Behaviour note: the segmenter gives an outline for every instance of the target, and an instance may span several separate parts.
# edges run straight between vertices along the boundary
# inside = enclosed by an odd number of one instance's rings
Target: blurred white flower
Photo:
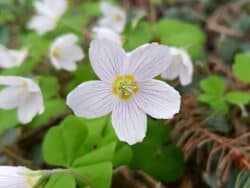
[[[112,30],[113,29],[102,27],[94,27],[92,31],[93,31],[95,36],[94,38],[97,39],[105,39],[110,40],[120,45],[121,47],[122,45],[122,37],[117,33]]]
[[[50,60],[53,66],[57,69],[63,69],[69,71],[75,71],[77,67],[76,65],[77,61],[78,61],[82,60],[85,56],[83,50],[76,44],[78,40],[77,36],[73,34],[65,34],[65,35],[58,37],[52,44],[50,48],[49,55]]]
[[[17,50],[9,49],[8,49],[4,46],[0,44],[0,68],[10,68],[20,66],[24,61],[28,54],[28,49]]]
[[[22,166],[17,167],[7,166],[0,166],[0,187],[5,188],[34,188],[34,187],[42,177],[42,174],[38,171],[33,171],[25,167],[20,167]]]
[[[119,139],[126,142],[131,145],[142,141],[145,136],[147,127],[147,119],[146,114],[158,119],[168,119],[173,117],[180,109],[180,95],[175,89],[163,82],[153,78],[161,73],[168,65],[169,58],[170,54],[169,49],[165,46],[157,44],[150,44],[139,47],[127,55],[125,51],[117,44],[109,40],[102,39],[93,41],[90,46],[89,55],[92,66],[95,72],[102,81],[89,81],[81,84],[70,93],[67,97],[67,104],[74,112],[77,116],[81,116],[87,118],[96,118],[112,112],[112,123],[115,131]]]
[[[67,8],[67,1],[65,0],[37,0],[39,1],[35,1],[35,7],[36,13],[31,19],[28,24],[28,28],[31,29],[35,29],[38,34],[42,35],[49,31],[53,30],[56,26],[61,16],[63,15]]]
[[[190,57],[186,51],[181,49],[175,48],[170,48],[172,56],[173,57],[172,60],[170,64],[167,68],[161,75],[162,78],[171,80],[175,79],[179,77],[181,85],[185,86],[186,85],[190,84],[192,82],[193,70],[193,65]]]
[[[107,27],[119,33],[123,32],[126,22],[126,12],[120,8],[112,5],[104,1],[102,2],[101,3],[101,9],[103,16],[98,22],[99,26],[103,27]]]
[[[39,87],[35,82],[30,79],[25,78],[16,76],[0,76],[0,85],[6,85],[6,87],[0,91],[0,109],[3,109],[8,110],[17,108],[18,116],[19,121],[24,124],[28,123],[32,120],[35,115],[40,114],[44,111],[43,99],[41,91]]]

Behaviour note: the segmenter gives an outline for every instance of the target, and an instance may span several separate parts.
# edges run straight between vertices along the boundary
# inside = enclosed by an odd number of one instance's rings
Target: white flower
[[[122,46],[122,37],[117,33],[112,30],[113,29],[102,27],[94,27],[92,31],[93,31],[95,35],[95,39],[105,39],[110,40],[116,43],[121,46]]]
[[[107,27],[119,33],[123,32],[126,22],[126,15],[125,11],[118,7],[112,5],[106,2],[101,2],[101,9],[103,16],[99,21],[98,24],[102,27]]]
[[[161,75],[162,78],[172,80],[177,78],[178,76],[182,85],[184,86],[189,84],[192,82],[193,70],[193,65],[191,59],[186,51],[176,48],[170,48],[172,56],[173,56],[172,60],[170,64],[167,68]]]
[[[14,76],[0,76],[0,85],[4,85],[8,86],[6,87],[0,91],[0,108],[3,109],[8,110],[17,108],[18,116],[20,122],[24,124],[29,123],[33,118],[36,114],[41,114],[44,110],[43,99],[41,91],[39,87],[35,82],[30,79]]]
[[[28,49],[17,50],[9,49],[8,49],[4,46],[0,44],[0,68],[10,68],[20,66],[24,61],[28,54]]]
[[[57,38],[52,44],[50,48],[49,55],[50,60],[53,66],[57,69],[63,69],[68,71],[72,71],[76,70],[77,66],[76,67],[76,62],[84,58],[84,54],[82,50],[76,43],[78,40],[77,36],[73,34],[67,34]]]
[[[42,35],[49,31],[53,30],[56,27],[57,23],[62,15],[63,15],[67,8],[67,1],[65,0],[39,0],[35,2],[35,7],[36,13],[30,21],[29,20],[28,27],[29,29],[33,29],[37,31],[39,33],[38,34]]]
[[[143,140],[145,136],[146,132],[147,119],[146,114],[158,119],[167,119],[172,118],[174,114],[178,112],[180,108],[180,95],[175,89],[163,82],[152,78],[159,74],[168,66],[166,62],[169,60],[169,49],[165,46],[157,44],[150,44],[137,48],[128,55],[119,45],[108,40],[95,40],[91,43],[89,53],[90,61],[95,72],[102,81],[90,81],[81,84],[70,93],[67,97],[67,104],[74,112],[77,116],[81,116],[87,118],[96,118],[112,112],[112,121],[113,127],[119,139],[132,145]]]
[[[33,171],[25,167],[20,167],[22,166],[17,167],[5,166],[0,166],[0,187],[3,188],[34,188],[34,187],[38,182],[42,176],[42,174],[37,171]]]

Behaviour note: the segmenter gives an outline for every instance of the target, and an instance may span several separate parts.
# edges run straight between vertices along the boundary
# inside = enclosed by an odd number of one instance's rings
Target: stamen
[[[121,21],[122,18],[121,15],[117,14],[116,13],[113,17],[114,21],[118,22]]]
[[[125,75],[127,76],[117,76],[117,77],[114,82],[113,89],[113,93],[119,97],[120,98],[124,100],[130,99],[133,95],[137,94],[138,90],[138,87],[136,82],[134,76],[130,75]]]
[[[55,58],[59,58],[60,56],[60,49],[57,47],[56,46],[53,50],[53,55]]]

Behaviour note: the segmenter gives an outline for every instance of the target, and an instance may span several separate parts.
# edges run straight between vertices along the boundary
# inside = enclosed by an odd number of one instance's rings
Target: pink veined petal
[[[111,112],[113,108],[113,105],[115,101],[115,99],[112,93],[112,85],[101,81],[90,81],[81,84],[68,94],[67,99],[67,104],[73,111],[77,116],[79,116],[87,118],[95,118],[103,116]]]
[[[122,47],[117,44],[116,43],[109,40],[103,39],[97,39],[92,42],[91,43],[89,51],[89,55],[92,67],[95,72],[100,79],[107,82],[111,83],[117,75],[119,75],[123,73],[124,67],[127,62],[127,58],[126,54],[122,48]]]
[[[146,134],[147,126],[146,127],[147,122],[147,118],[145,113],[140,109],[137,106],[133,100],[129,101],[117,101],[117,103],[112,113],[112,124],[116,134],[118,136],[119,140],[124,141],[131,145],[142,141]]]
[[[3,109],[8,110],[13,109],[19,106],[23,101],[26,96],[26,94],[24,90],[21,87],[17,86],[10,86],[0,91],[0,108]]]
[[[26,124],[30,122],[31,122],[35,115],[40,114],[44,111],[44,108],[42,96],[40,92],[33,92],[35,93],[30,93],[19,107],[18,110],[18,117],[21,123]]]
[[[128,66],[126,69],[126,73],[129,74],[133,74],[137,77],[135,78],[139,81],[142,81],[149,80],[162,73],[167,67],[170,63],[172,57],[171,57],[169,48],[167,46],[161,45],[154,43],[146,45],[143,45],[139,47],[130,53],[129,54],[129,61]]]
[[[148,80],[150,81],[140,82],[138,83],[139,91],[139,93],[135,96],[135,100],[137,104],[140,108],[142,110],[149,115],[155,118],[160,119],[168,119],[172,118],[175,114],[179,112],[180,108],[180,96],[179,92],[175,90],[175,89],[164,82],[163,81],[155,80]]]

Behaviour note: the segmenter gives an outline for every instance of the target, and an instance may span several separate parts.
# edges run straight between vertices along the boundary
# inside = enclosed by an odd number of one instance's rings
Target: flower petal
[[[103,0],[100,4],[101,10],[104,15],[109,15],[113,8],[113,6],[110,6],[112,5],[104,1]]]
[[[143,45],[139,47],[130,53],[129,54],[129,62],[126,73],[127,72],[129,74],[133,74],[137,77],[135,78],[139,81],[142,81],[149,80],[163,72],[167,67],[170,63],[171,59],[170,51],[168,47],[154,43],[146,45]]]
[[[189,84],[192,80],[193,70],[193,65],[191,59],[186,51],[176,48],[171,48],[171,53],[173,57],[172,60],[170,64],[165,71],[161,74],[162,78],[172,80],[178,77],[179,77],[181,84],[182,85],[184,86]]]
[[[21,123],[26,124],[30,122],[31,122],[35,115],[40,114],[44,111],[44,108],[42,96],[40,92],[33,92],[35,93],[30,93],[19,107],[18,110],[18,117]]]
[[[26,78],[17,76],[0,76],[0,85],[15,86],[20,86],[24,88],[28,89],[29,92],[35,92],[40,91],[40,89],[38,85],[31,79]]]
[[[63,69],[67,71],[71,71],[72,72],[76,70],[77,68],[76,62],[72,61],[68,60],[70,61],[60,61],[59,63],[59,61],[56,63],[60,64],[60,67],[56,68],[59,69]]]
[[[190,84],[192,82],[193,70],[193,64],[191,59],[187,52],[186,52],[182,50],[181,52],[182,56],[183,64],[184,65],[182,69],[180,71],[180,80],[181,84],[185,86],[186,85]]]
[[[94,118],[103,116],[111,112],[113,108],[113,104],[115,100],[115,99],[112,94],[112,85],[105,83],[101,81],[90,81],[79,85],[79,86],[69,93],[67,97],[67,104],[74,112],[77,116],[79,116],[87,118]]]
[[[112,5],[106,2],[102,2],[101,4],[101,8],[103,15],[103,17],[99,20],[98,25],[102,27],[106,27],[110,28],[116,32],[121,33],[124,29],[126,22],[126,12],[119,7],[115,6]]]
[[[52,19],[48,17],[39,15],[34,15],[36,16],[33,16],[31,20],[28,23],[28,27],[29,29],[33,29],[37,31],[36,32],[40,35],[42,35],[49,31],[53,30],[56,26],[56,22]]]
[[[15,76],[0,76],[0,85],[16,86],[18,86],[22,84],[25,79],[21,77]]]
[[[27,56],[28,54],[28,49],[24,49],[20,50],[9,50],[9,54],[14,58],[12,59],[15,59],[13,66],[17,66],[21,65]]]
[[[11,56],[11,54],[10,54],[8,49],[0,44],[0,68],[10,68],[14,66],[15,66],[15,59],[16,61],[15,57]]]
[[[115,76],[119,75],[123,72],[125,63],[127,63],[127,58],[126,54],[122,48],[117,44],[109,40],[103,39],[96,39],[91,43],[89,53],[91,63],[94,70],[98,77],[102,80],[108,82],[112,82],[115,77]]]
[[[19,106],[23,101],[26,96],[24,91],[21,87],[11,86],[0,91],[0,108],[3,109],[8,110],[13,109]]]
[[[180,108],[180,94],[175,89],[164,82],[163,81],[155,80],[149,80],[151,81],[139,82],[138,85],[139,89],[139,93],[135,96],[135,100],[140,109],[151,116],[158,119],[168,119],[172,118],[175,114],[179,112]]]
[[[20,166],[16,167],[12,166],[0,166],[0,183],[1,187],[8,188],[30,188],[34,186],[39,180],[42,177],[37,175],[33,176],[32,172],[36,173],[35,171],[31,171],[31,170],[25,167]]]
[[[133,102],[135,101],[118,101],[112,113],[112,121],[113,127],[119,139],[119,140],[124,141],[131,145],[142,141],[146,134],[147,126],[146,127],[147,122],[147,118],[145,113],[137,107],[137,105]]]
[[[48,0],[44,0],[44,2],[53,12],[54,10],[54,15],[60,16],[66,11],[68,3],[67,4],[67,0],[52,0],[54,1]]]
[[[111,29],[106,27],[95,27],[91,30],[94,32],[96,40],[97,39],[105,39],[110,40],[120,45],[121,47],[122,45],[122,40],[120,35]]]
[[[73,61],[78,61],[84,58],[84,54],[81,48],[79,47],[75,44],[73,44],[73,45],[62,48],[61,49],[62,56],[58,59],[60,60]]]

